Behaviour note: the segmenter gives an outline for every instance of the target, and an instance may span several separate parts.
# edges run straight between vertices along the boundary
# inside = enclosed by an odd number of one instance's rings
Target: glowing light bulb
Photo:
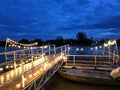
[[[18,48],[21,48],[21,46],[18,46]]]
[[[35,76],[38,74],[34,73],[34,77]]]
[[[10,66],[6,66],[6,69],[10,68],[8,67]]]
[[[16,84],[16,88],[20,88],[21,85],[20,84]]]
[[[9,66],[12,68],[13,68],[13,66]]]
[[[24,78],[24,81],[28,80],[26,79],[28,78]]]
[[[90,50],[93,50],[93,48],[90,48]]]
[[[81,48],[81,51],[83,51],[83,48]]]
[[[76,51],[79,51],[79,48],[76,48]]]
[[[71,49],[69,46],[68,49]]]
[[[96,45],[95,49],[97,50],[98,48]]]
[[[32,76],[33,75],[29,75],[30,79]]]
[[[39,73],[39,71],[36,72]]]
[[[3,71],[3,68],[0,68],[0,71]]]

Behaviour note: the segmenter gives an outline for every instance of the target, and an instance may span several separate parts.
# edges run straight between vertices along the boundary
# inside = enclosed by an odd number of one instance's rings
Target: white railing
[[[1,83],[0,82],[0,87],[1,87],[10,82],[14,80],[16,79],[14,78],[21,77],[22,79],[21,78],[22,82],[21,80],[22,86],[23,89],[25,87],[25,83],[24,78],[25,80],[26,74],[27,76],[29,72],[33,71],[37,68],[40,68],[41,65],[43,65],[48,62],[52,62],[56,57],[61,56],[68,54],[67,52],[69,52],[68,49],[69,46],[67,45],[66,45],[59,47],[55,48],[54,46],[54,48],[50,48],[47,50],[46,51],[42,50],[42,52],[38,52],[42,49],[41,48],[33,49],[26,49],[22,50],[14,51],[3,53],[0,54],[1,55],[12,55],[7,58],[10,59],[14,59],[11,61],[8,60],[4,63],[0,64],[0,70],[1,70],[0,72],[3,72],[4,74],[4,69],[6,69],[10,68],[10,70],[14,68],[14,70],[17,70],[19,67],[21,70],[21,72],[12,77],[8,80],[4,82],[0,81]],[[25,68],[28,64],[30,64],[30,68],[26,69]],[[4,66],[7,66],[7,68],[4,68]],[[12,66],[12,67],[10,66],[11,64]],[[4,80],[2,79],[0,79],[0,80]],[[24,53],[21,53],[22,52]]]
[[[79,60],[85,60],[85,58],[89,59],[94,61],[94,65],[96,67],[96,63],[97,63],[97,56],[99,58],[101,57],[101,58],[105,58],[106,61],[111,61],[113,64],[117,65],[120,59],[119,55],[116,54],[108,51],[103,51],[103,50],[95,50],[95,51],[93,51],[93,55],[68,55],[66,56],[66,66],[69,61],[73,63],[73,66],[75,66],[75,65],[78,60],[77,59],[79,58]],[[86,57],[84,58],[84,57]],[[70,59],[70,58],[72,58]],[[88,57],[88,58],[87,57]],[[84,59],[83,58],[84,58]]]

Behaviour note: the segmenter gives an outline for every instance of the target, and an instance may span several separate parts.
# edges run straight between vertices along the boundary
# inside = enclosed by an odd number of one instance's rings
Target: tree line
[[[57,46],[59,46],[67,44],[71,45],[86,46],[90,46],[98,44],[103,44],[105,41],[105,39],[99,40],[101,41],[97,41],[97,44],[95,40],[94,41],[92,37],[90,38],[88,38],[85,32],[79,32],[76,34],[76,38],[74,39],[63,39],[63,37],[61,36],[57,36],[56,39],[52,40],[48,40],[44,41],[40,39],[36,39],[32,41],[25,39],[23,39],[17,42],[21,43],[28,44],[36,42],[38,43],[38,46],[46,45],[53,44]],[[5,47],[5,43],[7,42],[4,41],[0,41],[0,45],[1,47]],[[116,41],[118,42],[118,45],[120,45],[120,39]]]

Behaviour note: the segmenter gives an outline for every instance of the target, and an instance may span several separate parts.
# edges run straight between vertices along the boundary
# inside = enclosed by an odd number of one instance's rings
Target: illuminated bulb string
[[[25,44],[14,41],[8,38],[6,40],[6,47],[9,46],[7,47],[11,47],[24,48],[32,48],[30,49],[35,48],[36,45],[37,47],[38,43],[37,42],[30,44]],[[33,46],[34,46],[35,47],[33,47]]]

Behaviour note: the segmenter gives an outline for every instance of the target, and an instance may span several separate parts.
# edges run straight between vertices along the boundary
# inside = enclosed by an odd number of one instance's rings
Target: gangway
[[[4,56],[6,55],[7,57],[7,61],[1,64],[0,65],[0,90],[40,90],[42,87],[54,74],[62,65],[66,58],[66,54],[70,51],[68,51],[69,45],[65,45],[60,47],[55,47],[54,45],[54,48],[50,47],[50,45],[49,44],[49,48],[45,50],[43,49],[44,47],[41,48],[41,47],[27,49],[12,51],[10,52],[0,53],[0,55],[2,58],[6,58]],[[41,51],[43,52],[40,52]]]

